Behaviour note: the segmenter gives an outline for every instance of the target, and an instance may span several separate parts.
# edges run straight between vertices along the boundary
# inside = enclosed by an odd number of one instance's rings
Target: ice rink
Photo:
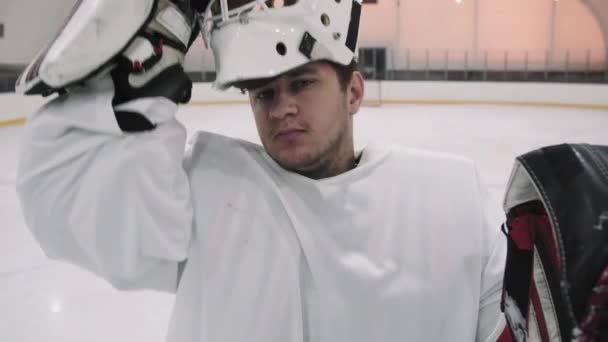
[[[0,128],[0,210],[1,227],[0,238],[0,342],[80,342],[137,341],[158,342],[163,341],[172,305],[172,296],[149,291],[119,292],[94,275],[66,264],[47,259],[29,233],[21,216],[15,190],[19,142],[22,126]],[[380,107],[365,107],[357,115],[355,121],[355,140],[359,149],[371,141],[399,144],[465,155],[476,162],[483,179],[490,188],[498,206],[515,157],[520,154],[542,146],[566,142],[602,144],[608,145],[608,111],[565,108],[470,105],[463,106],[400,105],[387,105]],[[255,141],[258,139],[250,109],[243,105],[228,106],[182,106],[178,116],[191,133],[197,130],[206,130]]]

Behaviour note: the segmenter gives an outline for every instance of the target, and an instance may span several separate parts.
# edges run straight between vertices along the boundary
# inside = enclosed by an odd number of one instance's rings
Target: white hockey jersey
[[[500,233],[500,213],[485,194],[472,162],[462,158],[408,149],[371,146],[364,148],[359,166],[335,177],[315,181],[281,169],[258,145],[205,132],[197,133],[184,156],[185,130],[173,117],[177,106],[161,98],[139,100],[122,106],[145,114],[159,125],[153,132],[123,134],[116,125],[111,105],[112,85],[106,80],[50,102],[29,120],[25,131],[17,186],[26,222],[49,257],[64,259],[93,271],[121,289],[150,288],[177,293],[167,340],[173,342],[251,342],[494,341],[505,326],[499,306],[507,243]],[[187,258],[187,263],[178,285],[178,262]]]

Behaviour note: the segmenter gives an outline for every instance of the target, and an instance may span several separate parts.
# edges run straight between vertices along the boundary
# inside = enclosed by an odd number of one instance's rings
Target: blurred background
[[[607,58],[608,20],[608,0],[366,0],[363,5],[359,43],[359,65],[366,79],[366,102],[355,118],[355,145],[361,149],[371,142],[396,144],[462,155],[474,161],[484,182],[499,206],[516,156],[540,147],[567,142],[608,145],[608,63]],[[0,0],[0,342],[54,342],[163,341],[172,308],[173,295],[149,291],[117,291],[101,278],[67,263],[47,258],[29,231],[22,216],[16,190],[20,144],[24,124],[29,116],[52,97],[26,96],[14,93],[14,84],[21,70],[55,36],[77,0]],[[194,82],[192,102],[179,107],[177,117],[191,135],[199,129],[259,142],[247,97],[237,91],[219,92],[210,87],[215,75],[212,55],[199,38],[186,56],[185,68]]]
[[[608,66],[606,60],[606,41],[608,33],[608,1],[599,0],[365,0],[359,43],[360,66],[368,78],[386,80],[523,81],[548,82],[585,82],[602,83],[608,81]],[[0,0],[0,91],[11,91],[18,73],[33,57],[37,51],[51,40],[76,1],[70,0],[37,1],[32,0]],[[214,65],[211,53],[199,39],[188,53],[186,67],[195,81],[211,81],[214,77]]]

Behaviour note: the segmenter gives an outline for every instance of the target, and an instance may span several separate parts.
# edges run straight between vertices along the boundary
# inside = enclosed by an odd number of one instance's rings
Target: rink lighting
[[[63,311],[63,307],[61,303],[57,300],[53,300],[51,303],[49,308],[51,312],[55,313],[59,313]]]

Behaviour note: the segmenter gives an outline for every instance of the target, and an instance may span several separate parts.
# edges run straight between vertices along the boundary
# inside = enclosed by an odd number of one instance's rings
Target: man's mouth
[[[306,131],[302,129],[291,128],[287,129],[283,129],[277,132],[273,137],[273,139],[281,141],[289,141],[294,139],[305,132]]]

